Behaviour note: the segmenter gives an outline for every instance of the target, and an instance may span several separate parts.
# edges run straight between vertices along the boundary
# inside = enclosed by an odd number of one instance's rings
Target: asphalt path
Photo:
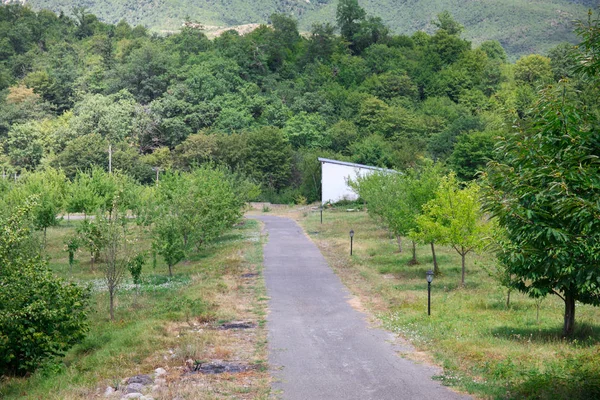
[[[397,355],[398,348],[389,332],[369,326],[365,315],[351,307],[348,301],[351,297],[349,292],[330,268],[315,244],[305,236],[301,228],[291,219],[272,216],[256,216],[264,223],[269,238],[264,248],[264,273],[269,301],[269,313],[267,318],[269,362],[274,379],[273,388],[276,395],[288,400],[385,399],[465,399],[470,397],[457,394],[430,378],[440,370],[413,362]]]

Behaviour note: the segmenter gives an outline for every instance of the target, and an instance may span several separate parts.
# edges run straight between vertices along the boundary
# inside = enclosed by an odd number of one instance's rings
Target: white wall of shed
[[[342,200],[356,200],[358,196],[347,184],[347,180],[350,179],[354,180],[358,176],[365,176],[375,171],[371,169],[343,165],[325,162],[322,162],[322,205],[328,202],[335,203]]]

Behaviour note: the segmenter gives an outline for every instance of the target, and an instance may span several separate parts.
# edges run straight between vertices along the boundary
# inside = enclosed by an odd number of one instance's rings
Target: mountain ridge
[[[447,9],[465,28],[464,37],[476,45],[486,40],[498,40],[513,60],[524,54],[537,53],[545,54],[548,50],[561,42],[576,42],[573,21],[586,18],[587,10],[595,6],[598,0],[515,0],[509,4],[502,0],[467,1],[457,0],[361,0],[360,4],[369,14],[380,18],[396,34],[411,34],[419,30],[430,32],[434,30],[431,21],[439,13]],[[265,0],[258,2],[250,2],[246,0],[138,0],[133,2],[125,0],[28,0],[28,4],[35,9],[45,8],[58,12],[70,13],[74,7],[85,7],[105,22],[115,23],[122,19],[133,25],[144,25],[152,30],[169,32],[179,29],[185,20],[193,20],[205,25],[230,26],[268,22],[270,14],[281,13],[291,15],[297,19],[301,30],[308,31],[313,23],[324,22],[335,22],[336,0]]]

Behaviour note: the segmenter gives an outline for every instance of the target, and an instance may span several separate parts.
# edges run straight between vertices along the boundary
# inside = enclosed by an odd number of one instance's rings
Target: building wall
[[[362,168],[354,166],[349,166],[325,162],[322,162],[322,204],[329,202],[334,203],[343,200],[355,200],[359,197],[347,184],[347,179],[356,179],[357,176],[364,176],[374,172],[373,169]]]

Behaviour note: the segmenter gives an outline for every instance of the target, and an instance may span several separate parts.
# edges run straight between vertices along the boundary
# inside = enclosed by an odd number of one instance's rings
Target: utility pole
[[[109,144],[109,151],[108,149],[109,155],[109,174],[113,173],[112,172],[112,146],[113,145]]]

